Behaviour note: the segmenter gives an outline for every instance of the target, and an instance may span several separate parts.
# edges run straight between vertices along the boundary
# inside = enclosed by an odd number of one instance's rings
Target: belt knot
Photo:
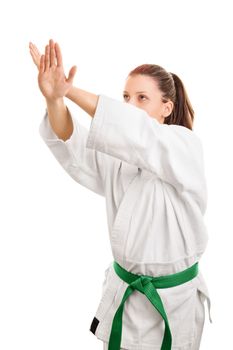
[[[143,293],[143,295],[145,291],[145,287],[153,280],[153,277],[146,276],[142,275],[141,275],[136,279],[134,280],[136,281],[131,282],[130,285],[132,288],[137,290]]]

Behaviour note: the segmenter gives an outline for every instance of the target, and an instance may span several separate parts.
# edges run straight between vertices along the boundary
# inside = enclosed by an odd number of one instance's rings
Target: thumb
[[[70,69],[69,74],[67,80],[67,82],[72,83],[73,80],[77,70],[77,66],[74,66]]]

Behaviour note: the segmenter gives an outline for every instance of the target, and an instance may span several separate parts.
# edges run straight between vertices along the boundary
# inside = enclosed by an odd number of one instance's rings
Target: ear
[[[172,112],[174,105],[172,101],[171,100],[167,101],[165,104],[164,102],[164,107],[163,116],[165,117],[169,116]]]

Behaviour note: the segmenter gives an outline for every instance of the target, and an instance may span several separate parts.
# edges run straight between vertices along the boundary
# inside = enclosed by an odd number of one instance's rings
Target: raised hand
[[[31,42],[29,42],[29,47],[31,56],[33,60],[33,61],[37,67],[39,71],[40,64],[41,54],[37,47],[36,46],[36,45]]]
[[[54,101],[65,96],[68,92],[72,86],[73,81],[76,71],[76,66],[72,67],[69,72],[68,78],[65,76],[63,67],[62,56],[60,48],[58,43],[54,43],[52,39],[49,40],[49,45],[46,45],[45,50],[45,54],[41,55],[40,60],[38,79],[38,83],[41,91],[45,98],[48,100]],[[36,64],[39,53],[35,51],[33,52],[37,53],[34,56]]]

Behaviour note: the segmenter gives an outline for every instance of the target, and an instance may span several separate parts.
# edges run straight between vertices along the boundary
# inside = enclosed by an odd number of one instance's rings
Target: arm
[[[105,178],[106,166],[111,166],[112,158],[100,152],[86,148],[86,144],[88,135],[88,129],[81,125],[75,117],[72,111],[66,108],[72,123],[72,132],[69,138],[64,137],[64,139],[57,135],[51,125],[50,120],[51,119],[48,115],[48,110],[46,110],[43,118],[39,126],[39,131],[40,135],[47,146],[56,159],[67,173],[77,182],[88,189],[102,196],[105,196]],[[62,110],[58,111],[57,117],[58,116],[62,115]],[[63,133],[66,133],[65,128]],[[53,118],[56,118],[55,114]]]
[[[70,138],[71,135],[73,131],[73,125],[71,117],[69,113],[68,109],[65,104],[63,98],[59,98],[59,99],[51,101],[51,100],[46,99],[47,109],[48,116],[50,124],[54,132],[57,136],[59,138],[65,141]]]
[[[73,87],[72,86],[66,97],[71,99],[93,117],[87,141],[87,148],[94,149],[156,174],[158,177],[174,186],[180,192],[187,190],[205,190],[200,186],[204,185],[202,158],[202,147],[199,139],[192,131],[184,127],[177,125],[160,124],[156,119],[149,116],[146,111],[135,106],[103,95],[98,96],[92,93]]]
[[[98,102],[98,98],[99,96],[95,94],[73,86],[72,85],[66,96],[68,98],[78,105],[81,108],[88,114],[93,118],[93,117],[95,113]]]
[[[86,144],[88,132],[78,121],[68,109],[64,103],[63,98],[71,88],[75,70],[75,66],[71,68],[68,78],[64,75],[61,52],[57,43],[55,47],[51,39],[50,44],[45,47],[45,54],[40,57],[40,68],[38,78],[39,87],[46,100],[47,105],[47,109],[43,119],[39,127],[39,131],[41,136],[55,157],[68,174],[77,182],[95,192],[101,195],[105,194],[104,182],[105,166],[109,163],[109,159],[103,153],[92,150],[86,148]],[[89,105],[84,103],[81,107],[87,107],[87,111],[91,112]],[[55,55],[58,59],[56,64]]]
[[[146,111],[127,103],[119,101],[104,95],[99,95],[97,107],[90,128],[86,146],[87,148],[94,149],[146,170],[158,177],[163,181],[173,186],[181,196],[191,195],[201,208],[205,212],[207,191],[205,177],[202,145],[199,138],[195,135],[193,131],[178,125],[174,125],[160,124],[156,119],[149,116]]]

